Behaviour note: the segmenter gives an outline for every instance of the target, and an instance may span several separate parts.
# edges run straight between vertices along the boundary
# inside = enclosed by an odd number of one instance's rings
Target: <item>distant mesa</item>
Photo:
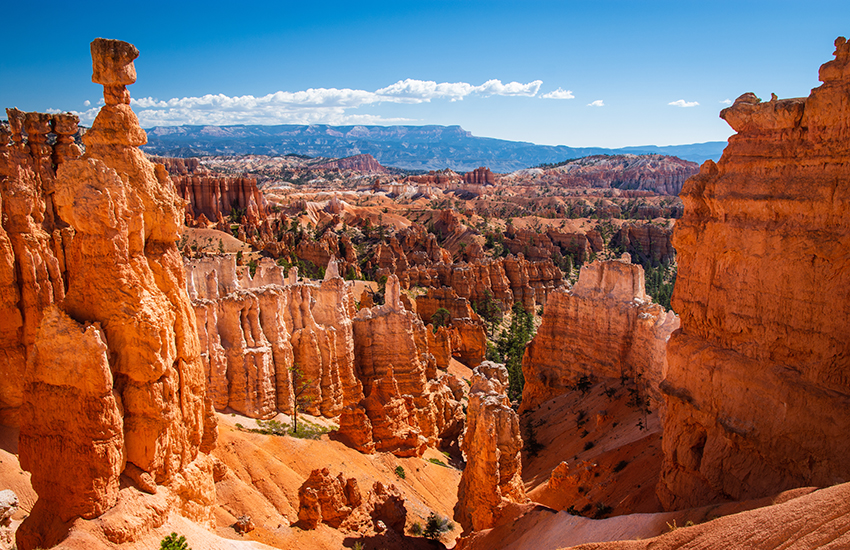
[[[718,160],[727,142],[713,142],[675,146],[641,146],[621,148],[550,146],[474,136],[458,126],[368,126],[280,125],[275,126],[243,125],[237,126],[199,126],[155,127],[148,130],[148,144],[142,149],[150,154],[164,156],[244,155],[250,154],[278,156],[294,153],[313,157],[340,158],[369,154],[382,166],[424,171],[448,169],[466,173],[485,165],[497,173],[507,173],[545,163],[558,163],[568,159],[607,154],[650,154],[671,155],[700,164],[708,159]]]

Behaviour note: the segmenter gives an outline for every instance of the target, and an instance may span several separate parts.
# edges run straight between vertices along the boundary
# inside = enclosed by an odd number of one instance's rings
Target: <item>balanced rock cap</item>
[[[126,85],[133,84],[136,80],[136,72],[133,62],[139,55],[139,51],[134,45],[120,40],[98,38],[91,42],[91,52],[93,64],[92,82],[106,86],[113,85]]]

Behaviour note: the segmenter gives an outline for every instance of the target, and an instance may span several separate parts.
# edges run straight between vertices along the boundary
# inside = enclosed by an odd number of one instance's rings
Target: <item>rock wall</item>
[[[267,216],[267,205],[264,197],[257,187],[257,178],[238,176],[229,176],[213,172],[201,165],[198,159],[185,159],[161,157],[151,157],[152,162],[164,165],[176,187],[179,195],[188,202],[186,206],[186,223],[191,225],[203,215],[204,219],[213,222],[222,222],[232,213],[233,209],[241,209],[248,218],[248,222],[255,225]]]
[[[359,405],[346,407],[340,418],[339,438],[363,452],[388,450],[399,456],[421,456],[426,445],[446,444],[458,436],[463,424],[463,414],[460,402],[463,393],[449,380],[453,376],[438,372],[436,359],[429,351],[427,329],[415,313],[405,310],[400,298],[400,286],[397,277],[391,276],[387,282],[385,304],[368,309],[361,309],[354,320],[355,369],[364,389],[365,398]]]
[[[19,549],[54,546],[67,531],[60,526],[74,517],[96,518],[114,506],[119,498],[119,475],[144,492],[167,491],[170,508],[211,527],[214,490],[209,452],[216,441],[215,422],[206,394],[194,315],[186,292],[182,264],[176,245],[184,207],[164,169],[151,164],[138,148],[147,139],[131,108],[126,86],[136,80],[133,62],[139,52],[131,44],[99,38],[92,43],[93,81],[104,85],[105,104],[85,138],[85,156],[67,138],[76,131],[73,117],[9,111],[13,146],[8,146],[6,133],[0,141],[4,231],[0,233],[0,248],[5,252],[0,267],[15,275],[3,279],[2,324],[4,385],[0,386],[3,422],[20,423],[19,459],[40,498],[16,534]],[[50,131],[59,135],[55,148],[46,144]],[[122,540],[132,540],[141,533],[122,533]],[[22,125],[29,139],[23,143]]]
[[[666,371],[665,347],[672,331],[679,327],[679,318],[653,302],[645,292],[643,268],[623,260],[593,262],[582,267],[578,281],[572,290],[562,290],[552,293],[544,311],[542,323],[526,350],[522,365],[525,382],[520,412],[531,410],[544,402],[573,388],[581,376],[618,379],[625,376],[636,380],[640,378],[650,397],[660,400],[659,386]]]
[[[664,386],[668,410],[663,435],[664,465],[657,493],[667,508],[691,507],[726,499],[743,500],[772,494],[794,486],[825,486],[850,479],[850,445],[845,435],[850,429],[850,376],[848,372],[850,316],[850,222],[845,214],[850,206],[850,95],[850,44],[842,37],[836,40],[835,59],[820,67],[821,85],[807,98],[761,101],[752,94],[744,94],[720,114],[736,132],[718,164],[706,161],[699,175],[689,180],[682,191],[685,214],[676,227],[673,241],[679,253],[679,271],[672,306],[681,314],[682,328],[672,336],[668,348],[669,371]]]
[[[486,352],[486,327],[484,323],[471,307],[467,299],[459,297],[452,288],[444,287],[439,289],[431,288],[427,294],[415,298],[416,313],[424,323],[430,323],[434,314],[441,308],[449,312],[450,317],[448,331],[452,334],[450,352],[466,365],[476,365],[484,360]],[[433,335],[429,335],[429,342],[436,339]],[[443,369],[447,368],[447,364],[439,363]]]
[[[521,459],[522,441],[519,428],[519,417],[511,408],[507,397],[508,373],[504,366],[485,361],[474,369],[467,413],[467,424],[463,435],[462,450],[467,461],[458,489],[458,502],[455,507],[454,517],[461,525],[465,533],[491,528],[497,525],[503,509],[511,503],[527,503],[521,476]]]
[[[186,263],[188,283],[194,304],[209,395],[217,411],[231,409],[254,418],[269,418],[281,412],[290,413],[294,406],[294,365],[311,383],[303,395],[309,401],[302,409],[309,414],[340,418],[339,438],[363,452],[388,451],[400,456],[421,455],[427,445],[448,444],[459,436],[463,423],[460,385],[453,377],[438,371],[438,362],[431,350],[440,355],[447,368],[448,334],[432,335],[414,313],[403,308],[397,278],[389,278],[386,305],[362,309],[356,315],[351,285],[338,276],[336,260],[331,260],[322,285],[297,282],[294,270],[285,284],[254,285],[253,279],[237,277],[233,258],[209,258]]]
[[[292,270],[290,279],[284,281],[280,268],[269,266],[266,271],[257,270],[253,278],[246,272],[238,271],[232,256],[194,260],[186,263],[188,287],[194,305],[210,397],[217,410],[231,409],[254,418],[269,418],[280,412],[291,413],[294,405],[293,386],[294,367],[300,368],[301,375],[312,382],[304,394],[306,405],[303,412],[331,417],[339,415],[343,406],[357,403],[363,396],[360,381],[355,377],[352,320],[354,312],[354,300],[350,287],[330,268],[320,286],[297,281],[297,270]]]
[[[585,157],[571,161],[562,166],[546,170],[547,182],[565,187],[578,188],[615,188],[627,190],[645,190],[660,194],[677,195],[686,180],[699,171],[696,163],[669,156],[659,155],[627,155],[606,155]]]

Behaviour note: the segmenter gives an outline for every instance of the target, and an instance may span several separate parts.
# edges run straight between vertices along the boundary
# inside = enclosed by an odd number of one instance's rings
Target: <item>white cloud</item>
[[[88,100],[85,100],[83,104],[85,107],[89,107],[91,104],[92,103]]]
[[[209,94],[198,97],[186,97],[161,100],[150,97],[133,98],[131,102],[143,127],[189,124],[194,125],[265,124],[375,124],[413,122],[407,118],[385,118],[378,115],[349,113],[349,110],[382,103],[417,104],[440,100],[459,101],[469,96],[519,96],[532,97],[537,95],[543,81],[537,80],[527,83],[512,82],[504,83],[496,79],[489,80],[478,86],[462,82],[451,83],[406,79],[375,91],[351,89],[319,88],[293,92],[280,91],[260,97],[250,95],[232,96],[221,94]],[[93,108],[82,112],[76,112],[84,124],[91,124],[99,109]]]
[[[699,103],[695,101],[690,102],[683,100],[685,99],[681,99],[668,103],[668,105],[682,107],[692,107],[697,106],[700,104]]]
[[[727,99],[720,101],[720,103],[726,105],[731,105],[733,100]]]
[[[597,107],[601,107],[605,106],[603,100],[599,99],[587,104],[587,106]]]
[[[571,90],[563,90],[560,86],[557,90],[541,95],[542,98],[549,99],[572,99],[575,97]]]

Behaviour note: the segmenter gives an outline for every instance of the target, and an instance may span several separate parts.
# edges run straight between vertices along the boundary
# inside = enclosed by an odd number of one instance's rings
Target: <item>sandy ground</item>
[[[377,480],[386,485],[393,484],[403,493],[408,514],[407,524],[408,528],[415,522],[422,524],[432,511],[451,518],[461,472],[450,466],[447,457],[436,450],[428,449],[423,458],[398,458],[388,453],[362,454],[323,434],[319,441],[248,433],[235,427],[237,422],[246,427],[253,425],[251,419],[219,413],[219,443],[213,454],[230,467],[228,475],[217,484],[218,502],[216,513],[219,525],[218,535],[228,537],[239,537],[231,527],[239,516],[250,515],[258,528],[244,537],[280,548],[336,549],[353,546],[358,541],[364,544],[364,548],[415,548],[428,542],[421,538],[384,536],[362,537],[348,535],[324,525],[313,531],[306,531],[297,526],[298,490],[313,469],[327,467],[333,476],[341,472],[346,478],[355,477],[364,496]],[[457,525],[453,532],[446,534],[442,540],[451,541],[460,533]],[[399,465],[404,469],[405,479],[399,478],[394,471]],[[448,464],[444,467],[428,459]]]

